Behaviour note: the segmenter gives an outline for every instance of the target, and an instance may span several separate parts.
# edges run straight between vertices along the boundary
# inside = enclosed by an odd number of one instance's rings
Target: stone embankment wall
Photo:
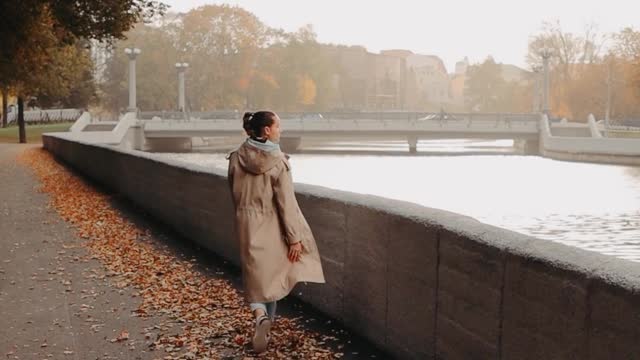
[[[468,217],[398,201],[297,184],[297,197],[317,239],[327,280],[325,285],[299,285],[294,294],[367,338],[399,359],[633,359],[640,353],[640,265],[562,245],[529,237],[480,223]],[[233,210],[225,172],[163,161],[145,153],[120,150],[104,145],[83,144],[52,133],[43,137],[45,148],[83,174],[122,194],[183,235],[238,264],[238,249],[234,240]]]

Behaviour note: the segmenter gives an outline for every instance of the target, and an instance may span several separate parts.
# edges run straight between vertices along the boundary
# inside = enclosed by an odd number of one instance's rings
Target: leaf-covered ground
[[[126,218],[112,206],[110,196],[100,192],[54,160],[49,153],[41,149],[29,149],[21,155],[20,160],[32,169],[42,185],[41,190],[49,195],[51,205],[63,219],[72,224],[80,237],[87,240],[85,244],[92,258],[100,260],[117,288],[133,288],[141,303],[134,313],[140,317],[170,319],[145,329],[148,348],[156,353],[158,359],[242,359],[256,357],[268,359],[284,358],[289,359],[331,359],[342,358],[341,346],[335,337],[310,331],[302,326],[303,318],[278,317],[272,332],[272,341],[267,352],[259,356],[251,351],[250,339],[253,329],[253,322],[251,314],[241,295],[228,280],[210,277],[198,269],[194,259],[183,259],[153,244],[149,239],[149,230],[138,226]],[[115,343],[126,343],[130,335],[127,329],[123,329],[115,336],[105,340]],[[162,331],[178,324],[178,333]]]

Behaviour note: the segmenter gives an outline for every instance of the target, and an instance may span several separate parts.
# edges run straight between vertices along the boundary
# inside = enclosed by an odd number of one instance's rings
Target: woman
[[[235,207],[236,230],[240,247],[242,271],[246,297],[255,318],[255,331],[252,341],[254,350],[259,353],[265,351],[270,337],[269,333],[272,323],[275,319],[276,302],[288,294],[298,281],[324,283],[324,278],[319,254],[313,235],[299,207],[295,197],[289,163],[285,154],[281,152],[278,144],[280,137],[280,119],[275,113],[268,111],[260,111],[255,113],[245,113],[243,120],[243,127],[249,137],[238,149],[229,155],[228,178]]]

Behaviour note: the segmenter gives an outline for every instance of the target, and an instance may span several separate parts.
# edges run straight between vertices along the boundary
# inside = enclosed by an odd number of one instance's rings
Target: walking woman
[[[247,299],[255,318],[255,332],[252,340],[254,351],[260,353],[266,350],[270,337],[270,329],[275,317],[277,301],[287,296],[297,282],[325,283],[319,254],[313,235],[297,203],[292,182],[291,168],[286,155],[279,149],[280,129],[280,118],[272,111],[260,111],[255,113],[245,113],[243,119],[243,128],[249,137],[240,147],[229,155],[228,180],[231,188],[235,209],[236,229],[240,248],[243,282]]]

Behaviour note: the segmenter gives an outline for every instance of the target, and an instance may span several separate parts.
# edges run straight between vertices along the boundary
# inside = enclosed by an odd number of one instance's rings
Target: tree
[[[297,98],[298,103],[308,107],[315,104],[316,97],[317,93],[316,85],[313,79],[309,75],[305,74],[298,77],[298,81],[297,88],[298,89]]]
[[[128,47],[138,47],[143,51],[136,59],[137,106],[141,109],[152,110],[165,110],[177,108],[177,84],[175,63],[187,61],[179,57],[178,52],[174,45],[175,41],[171,34],[163,27],[152,26],[140,24],[127,33],[127,39],[117,42],[111,47],[110,56],[106,63],[105,76],[105,81],[101,86],[103,103],[106,108],[112,112],[117,112],[127,107],[128,103],[128,85],[127,80],[128,58],[123,50]],[[189,69],[188,74],[193,70]]]
[[[190,64],[192,73],[199,74],[188,83],[188,90],[199,96],[193,99],[194,106],[199,109],[226,108],[235,108],[244,107],[249,89],[248,83],[259,59],[259,49],[267,43],[267,28],[251,13],[239,7],[226,5],[206,5],[193,10],[186,14],[181,20],[182,28],[178,48]]]
[[[8,88],[2,87],[0,87],[0,91],[2,99],[1,100],[3,105],[2,106],[2,128],[4,128],[7,126],[8,118],[8,103],[7,105],[8,99]]]
[[[640,31],[636,31],[632,28],[628,27],[620,31],[620,32],[613,35],[613,38],[615,42],[614,47],[614,53],[624,59],[629,60],[637,60],[640,56]]]
[[[119,38],[135,23],[164,12],[166,6],[154,0],[106,0],[102,1],[84,0],[69,1],[47,0],[0,1],[0,14],[3,14],[3,20],[0,24],[0,38],[2,42],[0,49],[0,86],[11,89],[17,94],[19,105],[23,105],[25,96],[46,85],[44,79],[57,72],[49,66],[65,47],[75,43],[79,39],[109,40]],[[20,143],[26,142],[23,114],[23,106],[19,106]]]
[[[612,101],[611,112],[612,118],[640,118],[640,32],[628,27],[623,29],[612,36],[614,42],[611,53],[605,60],[609,69],[612,92]]]
[[[567,110],[558,113],[562,116],[571,116],[576,121],[586,121],[590,112],[599,118],[603,117],[606,104],[607,74],[607,65],[600,62],[596,63],[583,65],[581,71],[575,74],[573,80],[564,85],[566,93],[560,106],[566,106]]]
[[[613,35],[615,43],[613,52],[621,61],[625,65],[623,68],[623,76],[631,81],[628,83],[635,93],[640,96],[640,32],[633,29],[634,28],[627,27],[618,33]]]
[[[37,18],[35,18],[17,33],[24,36],[19,45],[15,46],[14,58],[0,58],[0,73],[2,81],[2,85],[18,96],[18,109],[19,143],[26,143],[26,133],[23,114],[24,108],[24,98],[32,93],[39,87],[49,86],[49,82],[45,79],[56,75],[48,65],[55,56],[57,40],[54,30],[54,24],[51,18],[49,9],[45,8],[42,12],[36,14]],[[7,56],[7,50],[3,47],[2,56]],[[12,46],[12,40],[8,39],[8,47]]]
[[[612,65],[612,102],[611,117],[614,119],[622,119],[629,118],[640,119],[640,62],[621,61]]]
[[[541,49],[546,48],[550,49],[552,53],[550,60],[551,67],[559,70],[558,74],[562,76],[563,80],[571,80],[573,75],[580,65],[591,64],[598,61],[600,53],[605,42],[605,37],[597,32],[597,26],[594,24],[590,24],[585,27],[584,34],[579,35],[563,31],[559,22],[544,22],[542,33],[535,36],[530,41],[528,46],[527,61],[531,66],[541,66],[543,61],[541,54]]]
[[[502,77],[500,66],[496,63],[492,57],[488,57],[482,64],[473,65],[468,68],[468,77],[466,85],[465,94],[468,109],[472,111],[491,112],[496,112],[498,109],[498,105],[505,86],[505,82]]]
[[[329,48],[320,44],[316,41],[316,35],[311,25],[306,25],[295,32],[280,38],[278,43],[272,45],[268,50],[272,55],[274,62],[271,66],[270,72],[275,76],[279,86],[278,90],[274,97],[275,105],[283,109],[294,111],[316,109],[326,109],[332,98],[334,89],[332,82],[332,74],[336,72],[336,65],[329,56]]]
[[[492,57],[488,57],[482,64],[471,65],[467,71],[467,78],[465,84],[465,100],[467,111],[494,112],[530,112],[532,104],[534,77],[520,69],[519,71],[524,72],[512,80],[506,80],[503,71],[505,65],[496,63]]]
[[[127,34],[128,39],[115,43],[106,67],[106,81],[101,88],[105,95],[103,99],[109,108],[116,109],[123,107],[127,97],[126,76],[126,58],[121,52],[122,47],[134,45],[142,49],[142,54],[138,59],[138,102],[141,108],[167,109],[173,107],[175,96],[175,71],[173,65],[176,61],[189,62],[187,94],[191,94],[189,103],[197,110],[229,108],[264,108],[275,107],[285,110],[319,109],[326,108],[333,90],[331,74],[335,72],[326,47],[317,43],[313,28],[309,25],[293,33],[287,33],[282,30],[269,28],[263,24],[252,14],[240,8],[226,5],[210,5],[197,8],[183,15],[171,15],[151,26],[138,26]]]
[[[95,86],[92,74],[92,63],[86,41],[79,41],[74,44],[60,47],[51,47],[50,52],[50,60],[38,77],[29,78],[29,94],[36,96],[38,105],[42,107],[60,106],[87,107],[89,101],[95,93]]]
[[[541,65],[543,61],[541,54],[544,47],[551,50],[552,55],[549,60],[550,74],[550,102],[553,113],[558,116],[577,119],[586,119],[584,115],[584,103],[580,100],[587,88],[593,91],[595,84],[600,81],[594,77],[582,78],[588,71],[592,71],[601,60],[600,53],[605,43],[605,36],[599,33],[595,24],[590,24],[586,26],[583,34],[575,34],[563,31],[559,22],[545,22],[542,33],[536,35],[530,40],[528,48],[527,61],[532,67]],[[595,82],[587,83],[588,78]]]

